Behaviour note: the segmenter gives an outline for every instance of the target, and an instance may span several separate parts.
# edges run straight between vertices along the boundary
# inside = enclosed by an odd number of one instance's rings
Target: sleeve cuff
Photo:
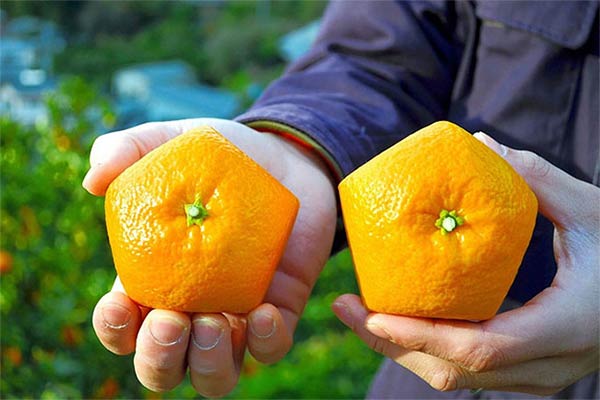
[[[316,141],[305,133],[291,126],[278,122],[267,120],[255,120],[244,123],[255,130],[275,133],[288,139],[308,149],[310,149],[320,156],[327,166],[331,173],[336,183],[338,183],[342,180],[343,174],[341,168],[330,153]]]

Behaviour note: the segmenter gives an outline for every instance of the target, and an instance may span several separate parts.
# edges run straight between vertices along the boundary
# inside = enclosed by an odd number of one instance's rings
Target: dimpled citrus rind
[[[339,185],[339,189],[345,227],[363,300],[367,308],[376,312],[424,317],[475,320],[486,320],[495,315],[513,282],[533,232],[537,211],[537,199],[526,183],[506,161],[463,129],[449,122],[442,121],[421,129],[372,159],[345,178]],[[436,224],[442,210],[453,211],[464,220],[462,224],[444,235]]]
[[[148,307],[188,312],[216,312],[247,313],[262,302],[290,235],[299,207],[299,200],[263,168],[211,127],[199,127],[170,140],[145,156],[126,170],[113,181],[107,192],[105,205],[107,229],[116,269],[128,296],[140,304]],[[200,201],[209,214],[200,225],[187,226],[185,205]]]

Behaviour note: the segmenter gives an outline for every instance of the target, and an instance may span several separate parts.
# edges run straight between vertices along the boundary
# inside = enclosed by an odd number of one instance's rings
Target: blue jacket
[[[600,178],[599,84],[598,1],[494,1],[448,1],[337,1],[330,4],[324,16],[319,36],[310,53],[288,68],[285,74],[271,85],[253,107],[237,119],[253,127],[291,132],[314,142],[322,153],[333,162],[342,177],[412,132],[437,120],[450,120],[473,132],[482,130],[510,147],[532,150],[578,178],[597,184]],[[550,284],[556,270],[552,248],[552,223],[540,216],[529,248],[510,294],[515,300],[526,301]]]

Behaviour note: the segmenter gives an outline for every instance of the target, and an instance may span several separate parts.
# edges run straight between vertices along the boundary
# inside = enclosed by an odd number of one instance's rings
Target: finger
[[[308,298],[311,286],[303,280],[285,271],[289,268],[283,261],[274,275],[269,288],[265,296],[265,302],[276,306],[279,310],[283,318],[288,331],[293,332],[298,322]]]
[[[302,197],[301,204],[296,224],[294,226],[283,256],[264,299],[265,303],[273,304],[279,311],[290,334],[294,332],[317,278],[329,256],[335,227],[335,207],[331,210],[324,210],[317,216],[312,212],[320,208],[315,204],[313,208],[312,200]]]
[[[229,324],[229,328],[231,329],[231,338],[233,355],[235,370],[239,372],[242,366],[244,357],[246,351],[247,335],[247,321],[245,316],[226,313],[223,313]]]
[[[116,279],[115,280],[111,289],[111,291],[114,291],[122,293],[127,296],[127,294],[123,286],[119,276],[117,275]],[[137,306],[140,312],[141,317],[140,321],[140,325],[147,315],[152,309],[141,305],[136,303]],[[131,298],[130,300],[135,303]]]
[[[251,353],[258,361],[268,364],[275,363],[285,356],[292,346],[292,338],[289,332],[281,314],[276,307],[270,304],[263,304],[254,310],[248,315],[248,323],[249,327],[248,338],[248,347]]]
[[[365,326],[368,313],[361,303],[359,298],[355,295],[347,294],[339,297],[335,300],[331,307],[335,315],[372,349],[377,352],[393,359],[411,352],[410,350],[404,349],[397,345],[386,339],[380,338],[368,331]]]
[[[451,391],[463,389],[480,389],[506,392],[511,391],[529,393],[539,395],[549,395],[554,394],[577,381],[595,369],[588,360],[582,362],[580,356],[547,358],[534,360],[512,366],[491,371],[479,372],[470,372],[454,364],[439,360],[435,361],[427,358],[424,353],[412,352],[409,360],[400,359],[399,363],[418,375],[435,389],[441,391]]]
[[[577,179],[571,176],[534,153],[527,151],[514,150],[497,142],[489,136],[481,132],[477,132],[474,136],[500,155],[525,179],[538,198],[540,212],[558,226],[566,228],[593,223],[593,229],[597,229],[598,217],[598,205],[600,201],[600,189],[590,184]]]
[[[583,354],[536,359],[504,368],[478,373],[455,374],[460,377],[451,384],[457,388],[484,388],[490,390],[525,392],[540,395],[550,395],[556,393],[597,369],[598,357],[592,352]]]
[[[188,362],[190,369],[190,376],[191,382],[197,392],[206,397],[218,397],[223,396],[230,392],[236,385],[239,377],[239,371],[235,366],[232,341],[232,332],[228,319],[221,314],[197,314],[193,316],[192,329],[192,342],[188,352]]]
[[[377,337],[408,350],[427,354],[452,363],[472,372],[491,370],[501,366],[530,359],[540,355],[552,354],[558,345],[555,340],[535,346],[530,345],[532,340],[540,342],[540,336],[532,335],[513,329],[522,325],[531,326],[535,319],[542,317],[535,312],[524,314],[522,309],[512,311],[514,317],[493,325],[489,323],[480,324],[471,322],[408,317],[407,316],[380,314],[370,314],[356,295],[343,295],[334,302],[352,311],[356,318],[365,318],[360,323],[362,328]],[[535,329],[530,327],[530,332]]]
[[[178,124],[158,123],[147,123],[125,130],[109,133],[98,137],[93,144],[90,155],[90,169],[84,179],[82,184],[84,188],[94,195],[103,195],[111,182],[124,170],[150,151],[164,143],[181,132]]]
[[[451,362],[473,372],[482,372],[534,359],[586,349],[589,339],[583,335],[573,335],[569,333],[572,329],[572,323],[554,310],[546,308],[543,304],[560,304],[560,300],[552,299],[558,294],[556,289],[550,288],[538,296],[534,301],[514,310],[499,314],[491,320],[480,323],[408,317],[396,315],[372,314],[366,317],[366,329],[371,333],[381,338],[386,339],[407,349],[426,353]]]
[[[410,350],[423,352],[459,365],[469,371],[478,372],[491,370],[538,358],[567,354],[587,350],[590,343],[595,343],[593,336],[597,329],[582,329],[590,324],[589,313],[582,312],[577,315],[565,315],[553,308],[548,308],[544,304],[564,304],[563,294],[558,288],[550,287],[522,307],[499,314],[492,319],[481,323],[435,319],[418,318],[396,315],[372,314],[365,316],[365,327],[370,333]],[[362,308],[362,313],[368,313],[357,296],[344,296],[340,301],[351,304],[347,307]],[[573,325],[582,327],[580,335],[572,335],[572,329]],[[591,336],[583,333],[592,332]]]
[[[187,315],[172,311],[154,309],[148,314],[141,327],[138,335],[134,360],[134,365],[137,377],[144,386],[153,391],[164,391],[173,389],[183,380],[186,369],[186,356],[189,339],[190,321]]]
[[[94,329],[98,338],[105,348],[114,353],[120,355],[130,354],[135,350],[137,333],[141,324],[141,313],[139,307],[123,293],[116,291],[111,291],[102,297],[97,304],[94,310],[92,320]]]
[[[376,313],[366,317],[366,329],[371,333],[381,338],[386,339],[404,348],[428,354],[454,363],[471,371],[483,371],[495,368],[508,362],[504,353],[499,349],[507,347],[505,338],[500,335],[486,337],[481,324],[463,321],[452,321],[382,314]],[[520,361],[511,357],[510,362]]]
[[[406,349],[386,339],[379,338],[368,331],[365,326],[368,315],[368,311],[363,307],[358,297],[354,295],[342,295],[336,299],[331,308],[340,320],[356,333],[371,349],[393,360],[416,374],[436,390],[455,390],[450,386],[460,381],[463,369],[452,363],[428,354]]]
[[[334,303],[332,308],[338,317],[347,325],[372,349],[387,356],[419,376],[436,390],[445,391],[481,388],[496,390],[521,390],[538,394],[553,394],[594,370],[597,366],[598,356],[592,352],[588,352],[578,355],[537,359],[502,368],[480,372],[470,371],[456,364],[425,353],[407,349],[386,339],[380,338],[370,333],[365,327],[367,323],[368,313],[360,303],[360,299],[353,295],[345,295],[338,298]]]
[[[439,320],[382,314],[370,314],[357,295],[344,295],[335,300],[334,309],[351,310],[352,319],[357,326],[351,327],[354,331],[363,330],[379,338],[401,347],[406,350],[424,353],[445,360],[472,370],[480,370],[494,367],[489,364],[488,357],[479,355],[480,351],[471,343],[480,343],[476,340],[482,331],[478,324],[468,322]]]

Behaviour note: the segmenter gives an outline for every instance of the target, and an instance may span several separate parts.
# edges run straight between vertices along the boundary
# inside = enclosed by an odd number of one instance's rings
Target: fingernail
[[[254,335],[260,338],[265,339],[271,337],[274,333],[276,328],[276,324],[274,320],[271,315],[265,312],[256,312],[253,316],[252,320],[250,324],[250,328]]]
[[[118,304],[114,303],[110,303],[103,306],[101,310],[101,314],[104,324],[112,329],[123,329],[128,326],[131,318],[131,314],[128,309]]]
[[[474,137],[481,141],[497,153],[503,157],[505,157],[507,153],[507,147],[499,143],[490,136],[481,131],[478,131],[473,134]]]
[[[220,341],[224,333],[223,329],[219,323],[208,317],[201,317],[194,320],[193,323],[192,340],[195,346],[204,351],[210,350],[216,347]]]
[[[348,306],[344,303],[339,302],[335,302],[332,304],[332,308],[337,317],[345,324],[349,326],[353,325],[352,324],[352,314]]]
[[[187,328],[180,322],[174,318],[166,317],[154,317],[149,323],[149,331],[156,343],[165,346],[171,346],[181,341]]]

